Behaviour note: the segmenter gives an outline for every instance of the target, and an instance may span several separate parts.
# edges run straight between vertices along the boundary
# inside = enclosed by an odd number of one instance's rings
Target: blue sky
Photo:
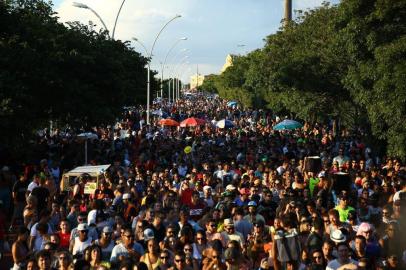
[[[263,46],[263,39],[268,35],[276,32],[280,26],[283,15],[283,0],[126,0],[119,18],[116,29],[115,38],[122,40],[131,40],[134,36],[139,40],[150,50],[156,36],[163,25],[177,14],[183,15],[168,25],[159,37],[154,48],[152,62],[152,69],[161,70],[160,62],[163,62],[170,48],[182,37],[187,37],[187,41],[179,41],[169,55],[164,70],[164,77],[174,74],[179,74],[182,79],[188,81],[189,76],[196,73],[197,65],[201,74],[219,73],[225,61],[227,54],[243,54]],[[89,10],[72,7],[73,0],[54,0],[54,8],[60,18],[60,22],[73,21],[80,21],[86,24],[91,21],[99,27],[101,23]],[[92,7],[102,18],[111,32],[114,25],[114,20],[122,0],[74,0]],[[293,9],[300,9],[304,10],[320,6],[323,0],[293,0]],[[133,41],[133,48],[145,55],[144,49]],[[333,4],[340,0],[332,0]]]

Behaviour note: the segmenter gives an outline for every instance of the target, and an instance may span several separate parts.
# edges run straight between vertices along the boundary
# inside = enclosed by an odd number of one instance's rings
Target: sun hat
[[[331,240],[336,243],[341,243],[346,241],[346,237],[341,230],[337,229],[338,230],[334,230],[330,237]]]

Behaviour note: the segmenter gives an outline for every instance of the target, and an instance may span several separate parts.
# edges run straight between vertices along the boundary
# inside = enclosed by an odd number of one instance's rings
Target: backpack
[[[274,238],[276,243],[278,252],[277,257],[278,261],[283,262],[299,261],[300,260],[301,250],[299,238],[296,229],[293,229],[289,231],[284,231],[280,230],[276,232],[275,238]]]

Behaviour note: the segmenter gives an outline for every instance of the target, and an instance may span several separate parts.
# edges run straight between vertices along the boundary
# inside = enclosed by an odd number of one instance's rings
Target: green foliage
[[[205,80],[204,78],[203,84],[198,86],[198,91],[203,91],[211,93],[218,93],[218,89],[216,87],[216,80],[218,76],[213,74],[205,76]]]
[[[339,5],[331,6],[327,3],[314,10],[303,12],[297,11],[297,19],[275,33],[267,37],[265,47],[252,52],[245,56],[234,56],[232,66],[215,78],[214,83],[220,95],[227,98],[240,100],[245,106],[266,107],[278,113],[290,114],[309,121],[319,121],[335,119],[346,126],[356,128],[360,126],[371,130],[377,141],[386,141],[388,153],[406,159],[406,78],[406,2],[386,0],[342,0]]]
[[[69,23],[68,27],[58,22],[50,4],[40,0],[15,1],[0,2],[0,67],[0,115],[2,119],[0,126],[4,132],[0,135],[3,143],[11,144],[22,141],[21,138],[29,138],[33,131],[46,126],[50,119],[62,124],[68,124],[73,127],[82,126],[89,126],[112,122],[121,111],[123,106],[136,103],[143,103],[146,98],[146,59],[132,49],[128,43],[110,39],[106,32],[95,32],[91,26],[82,25],[76,22]]]

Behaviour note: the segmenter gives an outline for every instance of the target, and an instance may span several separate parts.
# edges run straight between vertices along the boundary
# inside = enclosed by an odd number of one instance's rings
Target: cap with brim
[[[225,219],[224,222],[224,226],[227,227],[234,227],[234,224],[232,219]]]
[[[77,230],[80,231],[87,231],[88,229],[88,228],[87,224],[83,223],[82,223],[78,225]]]
[[[248,203],[248,207],[257,207],[257,203],[255,201],[251,201]]]
[[[148,228],[144,230],[144,240],[147,241],[155,238],[153,230],[149,228]]]
[[[234,191],[236,188],[234,185],[230,184],[226,186],[226,190],[229,191]]]
[[[346,241],[346,237],[341,230],[337,229],[338,230],[334,230],[330,237],[330,239],[336,243],[341,243]]]

